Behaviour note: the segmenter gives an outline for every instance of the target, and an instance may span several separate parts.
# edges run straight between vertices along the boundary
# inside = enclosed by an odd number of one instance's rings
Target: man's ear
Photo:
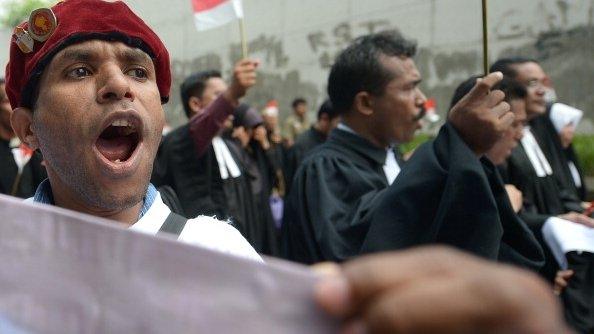
[[[188,101],[188,104],[193,114],[198,114],[203,108],[201,99],[195,96],[191,96]]]
[[[372,97],[369,93],[365,91],[362,91],[356,94],[353,102],[354,110],[357,112],[362,114],[366,116],[369,116],[373,114],[373,101]]]
[[[20,107],[13,110],[11,117],[11,124],[14,130],[16,135],[18,136],[22,143],[28,145],[31,149],[35,150],[39,148],[38,138],[33,130],[33,115],[31,109]]]

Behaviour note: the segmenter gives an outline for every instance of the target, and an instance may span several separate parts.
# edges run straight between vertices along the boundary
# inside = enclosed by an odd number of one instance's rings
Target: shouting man
[[[115,2],[71,0],[59,3],[50,9],[35,10],[29,19],[32,23],[38,15],[51,19],[47,30],[42,30],[25,23],[16,28],[6,75],[6,89],[13,109],[12,124],[19,138],[31,148],[40,150],[46,162],[48,180],[41,183],[33,197],[35,201],[114,220],[131,225],[132,229],[154,234],[160,231],[176,231],[181,240],[247,257],[259,259],[258,255],[237,230],[223,222],[204,216],[188,221],[171,213],[149,181],[164,122],[163,104],[168,100],[171,80],[169,56],[165,47],[156,34],[122,2]]]

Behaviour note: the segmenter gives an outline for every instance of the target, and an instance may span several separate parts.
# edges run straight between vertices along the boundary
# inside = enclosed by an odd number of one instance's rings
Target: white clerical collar
[[[400,166],[399,166],[393,149],[394,148],[390,147],[386,149],[387,154],[386,157],[386,161],[383,167],[384,172],[387,178],[388,184],[392,184],[400,172],[401,170]]]
[[[217,161],[221,178],[224,180],[229,178],[229,174],[233,178],[238,178],[241,174],[240,170],[232,156],[228,148],[223,139],[219,136],[213,138],[212,143],[215,152],[215,156]]]
[[[354,134],[358,136],[361,136],[357,133],[351,128],[342,122],[340,122],[337,126],[338,129]]]
[[[543,177],[553,174],[551,166],[546,157],[542,151],[538,143],[530,130],[530,127],[525,127],[523,131],[523,136],[521,140],[522,146],[538,177]]]
[[[383,169],[388,182],[388,184],[392,184],[401,170],[396,159],[393,146],[386,147],[386,160],[384,166],[383,164]],[[337,127],[338,129],[360,136],[360,135],[351,128],[344,123],[340,122]]]

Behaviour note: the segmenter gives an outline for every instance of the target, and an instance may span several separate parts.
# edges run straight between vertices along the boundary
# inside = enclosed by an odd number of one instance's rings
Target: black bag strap
[[[170,213],[163,224],[159,230],[159,233],[169,233],[174,235],[179,236],[183,230],[186,224],[188,219],[174,212],[170,212]]]

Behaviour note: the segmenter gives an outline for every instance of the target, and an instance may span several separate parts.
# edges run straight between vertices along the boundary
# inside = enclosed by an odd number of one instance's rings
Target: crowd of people
[[[179,91],[188,122],[161,137],[171,82],[169,53],[157,35],[123,3],[94,0],[68,0],[48,9],[58,21],[45,40],[36,39],[32,50],[13,39],[0,103],[0,192],[114,220],[146,233],[172,232],[181,240],[262,262],[260,253],[306,264],[336,262],[314,296],[326,313],[344,320],[348,330],[378,332],[498,332],[555,333],[568,332],[553,293],[561,296],[566,321],[578,332],[594,332],[594,255],[585,251],[568,253],[569,270],[561,270],[542,236],[542,227],[551,216],[594,228],[586,200],[585,183],[571,142],[575,128],[569,124],[559,132],[550,121],[552,82],[536,59],[502,58],[492,64],[489,75],[473,75],[454,90],[448,117],[437,136],[404,158],[399,146],[412,140],[424,121],[426,98],[419,86],[422,78],[414,60],[416,44],[392,30],[359,37],[337,56],[328,75],[328,98],[319,106],[315,120],[308,118],[310,103],[296,96],[282,127],[277,102],[271,101],[260,109],[240,102],[252,86],[257,85],[258,60],[238,60],[228,81],[215,69],[199,68],[184,80]],[[535,274],[550,282],[548,287]]]

